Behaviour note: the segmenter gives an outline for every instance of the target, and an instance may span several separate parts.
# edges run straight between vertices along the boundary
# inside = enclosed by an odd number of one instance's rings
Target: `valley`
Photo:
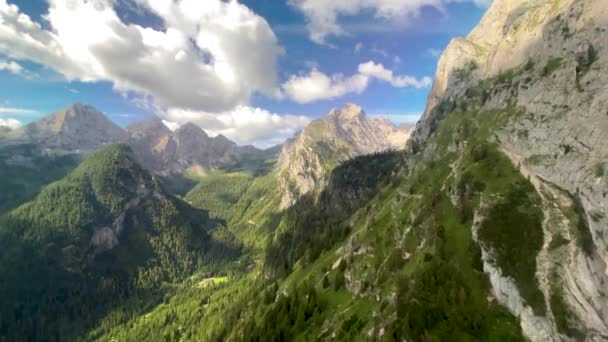
[[[235,143],[222,134],[212,135],[190,121],[175,128],[155,117],[121,128],[92,106],[76,104],[20,128],[0,131],[0,270],[5,280],[0,285],[0,341],[563,341],[608,341],[608,146],[608,59],[608,8],[603,0],[494,0],[469,36],[453,39],[439,59],[436,75],[423,115],[414,128],[368,115],[362,107],[350,102],[315,119],[283,144],[264,149]]]

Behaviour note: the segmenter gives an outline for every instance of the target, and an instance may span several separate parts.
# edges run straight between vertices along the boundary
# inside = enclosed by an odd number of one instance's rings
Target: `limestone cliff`
[[[469,98],[481,98],[478,109],[485,111],[513,107],[521,109],[525,114],[517,117],[495,135],[494,139],[522,173],[531,179],[544,202],[544,223],[545,245],[537,257],[537,278],[549,309],[545,315],[536,316],[519,295],[517,287],[492,262],[492,250],[484,249],[484,269],[489,275],[498,300],[520,319],[523,332],[531,341],[556,341],[581,339],[604,342],[608,337],[608,269],[608,144],[608,31],[608,6],[605,0],[495,0],[480,23],[467,37],[453,40],[440,59],[435,82],[423,117],[410,140],[409,149],[415,153],[423,146],[446,111],[442,104],[471,107]],[[557,247],[552,241],[561,237],[565,242]]]

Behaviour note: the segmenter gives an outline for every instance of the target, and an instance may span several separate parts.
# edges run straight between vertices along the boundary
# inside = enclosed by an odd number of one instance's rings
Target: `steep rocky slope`
[[[293,139],[285,144],[279,159],[278,170],[282,197],[281,202],[281,208],[287,208],[301,196],[316,191],[320,191],[324,186],[330,171],[342,162],[353,157],[393,149],[403,149],[412,130],[408,128],[398,128],[386,119],[368,119],[362,108],[354,104],[346,104],[342,109],[334,109],[327,115],[314,121]]]
[[[126,132],[93,107],[77,103],[58,112],[10,132],[7,137],[11,143],[25,143],[41,145],[45,148],[69,152],[90,152],[98,150],[104,146],[119,142],[123,142],[127,140]]]
[[[423,120],[417,127],[410,146],[413,151],[421,150],[451,106],[478,106],[476,110],[489,111],[518,107],[523,114],[495,133],[494,139],[523,175],[530,178],[543,201],[544,220],[542,225],[544,238],[541,250],[535,253],[537,267],[536,278],[548,309],[545,313],[535,312],[522,296],[522,291],[502,269],[493,263],[495,251],[484,245],[484,269],[489,275],[499,301],[520,318],[524,334],[532,341],[557,341],[584,336],[591,340],[599,341],[608,338],[608,299],[606,290],[608,253],[606,234],[608,227],[608,179],[606,171],[608,159],[608,118],[606,110],[608,99],[608,62],[606,58],[608,27],[608,8],[603,0],[539,0],[535,1],[495,0],[480,24],[466,38],[456,39],[449,46],[441,58],[436,79]]]

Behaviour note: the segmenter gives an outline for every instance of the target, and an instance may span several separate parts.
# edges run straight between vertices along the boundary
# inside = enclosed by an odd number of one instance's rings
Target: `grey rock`
[[[120,142],[124,142],[128,139],[126,132],[93,107],[77,103],[58,112],[10,132],[6,135],[9,143],[25,143],[36,144],[48,149],[69,152],[90,152],[98,150],[104,146]]]
[[[314,121],[293,139],[284,144],[277,167],[278,181],[281,193],[281,208],[289,207],[301,196],[308,194],[315,194],[327,184],[327,179],[332,169],[345,160],[361,155],[393,149],[403,149],[412,131],[412,127],[398,127],[385,119],[368,119],[362,108],[354,104],[346,104],[343,108],[330,111],[328,115]]]
[[[608,339],[608,299],[606,291],[608,279],[608,178],[604,171],[608,157],[608,67],[607,52],[608,7],[604,0],[495,0],[478,26],[467,37],[453,40],[439,61],[437,76],[422,119],[417,126],[408,146],[411,151],[424,144],[433,130],[433,125],[441,111],[437,109],[442,100],[464,96],[464,91],[482,79],[496,76],[512,68],[530,65],[509,87],[492,89],[493,93],[480,110],[490,110],[511,107],[523,108],[526,114],[513,120],[496,135],[495,139],[509,155],[531,178],[540,194],[549,184],[568,196],[543,196],[545,217],[563,217],[550,224],[544,223],[545,235],[550,236],[558,231],[567,234],[573,225],[559,208],[566,197],[573,207],[573,199],[581,203],[580,219],[585,222],[593,243],[591,253],[583,251],[581,245],[573,242],[555,251],[548,251],[546,246],[537,258],[537,278],[548,303],[549,287],[557,287],[574,318],[573,324],[584,333],[588,341],[603,341]],[[557,331],[553,311],[545,317],[534,316],[522,303],[516,285],[501,275],[501,270],[484,264],[498,300],[520,319],[524,334],[530,341],[567,340],[572,339]],[[550,61],[556,67],[547,72]],[[477,66],[464,73],[471,64]],[[592,55],[598,60],[588,60]]]

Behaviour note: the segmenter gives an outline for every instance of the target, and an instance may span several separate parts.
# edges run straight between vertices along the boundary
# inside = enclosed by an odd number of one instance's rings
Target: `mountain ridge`
[[[348,102],[342,109],[333,109],[326,115],[312,122],[293,138],[284,144],[279,158],[278,167],[279,179],[282,196],[280,208],[287,208],[303,195],[320,191],[324,186],[330,171],[342,162],[353,157],[393,149],[403,149],[411,131],[409,128],[399,128],[386,120],[378,119],[367,119],[366,114],[360,106]]]
[[[606,102],[606,62],[603,52],[607,48],[605,38],[608,9],[602,1],[497,0],[493,2],[479,25],[465,38],[454,39],[440,58],[436,79],[424,114],[409,144],[409,150],[413,152],[424,150],[427,141],[447,112],[455,110],[478,110],[489,112],[518,107],[521,114],[506,126],[496,131],[494,139],[504,154],[531,180],[544,203],[544,215],[554,221],[542,223],[542,231],[547,242],[536,253],[537,283],[548,309],[547,313],[540,313],[528,302],[519,284],[515,284],[491,261],[497,256],[488,246],[484,247],[484,267],[497,294],[497,299],[519,318],[525,336],[532,341],[555,341],[583,336],[592,341],[599,341],[608,337],[608,306],[603,286],[608,280],[605,272],[608,261],[605,238],[607,181],[605,175],[605,157],[608,153],[602,141],[608,139],[608,122],[600,104]],[[562,240],[559,248],[548,242]]]

